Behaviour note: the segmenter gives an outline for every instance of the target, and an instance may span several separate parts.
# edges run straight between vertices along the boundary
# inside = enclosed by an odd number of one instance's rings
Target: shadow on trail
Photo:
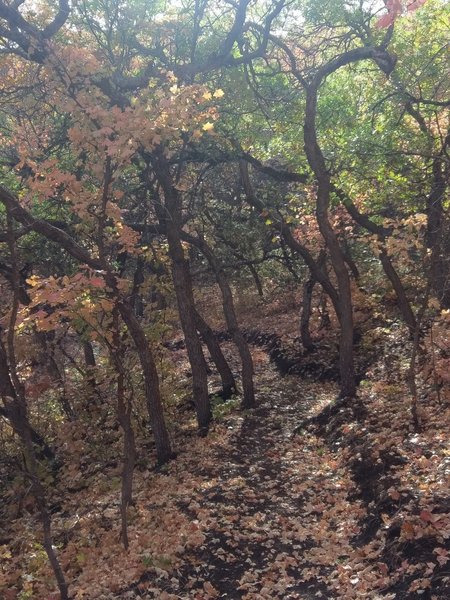
[[[303,459],[288,446],[292,431],[302,412],[306,413],[308,401],[299,399],[301,386],[298,378],[286,378],[283,389],[271,390],[262,394],[260,406],[250,412],[234,416],[226,421],[228,428],[233,430],[231,437],[215,454],[213,465],[200,470],[206,485],[198,502],[201,512],[208,515],[206,523],[202,523],[205,540],[201,547],[189,552],[177,572],[178,590],[165,589],[170,593],[177,592],[179,598],[202,598],[202,592],[212,585],[218,593],[216,597],[234,600],[258,598],[311,599],[320,594],[326,597],[326,587],[319,583],[302,582],[301,570],[309,566],[302,557],[304,550],[313,546],[312,540],[298,539],[300,517],[298,509],[304,499],[292,492],[292,474],[295,470],[295,462]],[[200,511],[193,510],[188,503],[179,507],[195,521]]]

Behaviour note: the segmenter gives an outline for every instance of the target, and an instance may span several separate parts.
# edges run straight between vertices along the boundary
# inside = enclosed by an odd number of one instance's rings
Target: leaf
[[[389,496],[394,500],[397,501],[399,500],[401,496],[399,492],[396,490],[394,489],[389,492]]]
[[[422,510],[420,514],[421,521],[422,520],[426,522],[433,522],[433,516],[431,512],[426,510]]]
[[[90,280],[90,285],[96,288],[103,288],[105,287],[105,283],[104,279],[97,277],[92,277]]]
[[[204,590],[211,596],[209,597],[215,598],[218,596],[218,592],[210,582],[205,582],[203,586]]]

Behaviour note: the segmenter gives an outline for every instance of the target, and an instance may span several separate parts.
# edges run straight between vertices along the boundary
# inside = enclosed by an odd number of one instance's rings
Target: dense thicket
[[[447,402],[450,292],[448,186],[450,169],[449,150],[448,5],[444,2],[357,2],[293,0],[184,0],[177,2],[126,0],[36,2],[0,0],[0,292],[0,408],[5,480],[13,491],[19,482],[33,497],[43,534],[36,534],[49,559],[62,598],[69,598],[68,580],[58,558],[52,532],[53,491],[67,457],[62,440],[69,430],[73,452],[84,435],[95,435],[88,461],[102,461],[102,436],[121,440],[121,542],[129,548],[128,521],[133,500],[133,472],[138,464],[149,459],[162,467],[178,453],[173,426],[190,400],[200,436],[207,436],[213,417],[210,364],[218,372],[223,399],[239,393],[243,410],[259,404],[249,335],[238,313],[243,289],[256,307],[292,290],[298,301],[298,321],[291,329],[302,341],[304,358],[315,353],[321,339],[338,340],[338,375],[341,399],[352,400],[365,373],[360,365],[364,349],[362,315],[382,326],[386,311],[400,322],[408,347],[404,377],[409,389],[412,427],[421,431],[419,370],[440,400]],[[173,350],[180,329],[189,365],[189,377],[182,376]],[[220,346],[224,339],[234,342],[239,372]],[[213,290],[223,315],[215,317],[208,301]],[[278,355],[278,362],[287,372],[293,365]],[[222,336],[213,330],[222,321]]]

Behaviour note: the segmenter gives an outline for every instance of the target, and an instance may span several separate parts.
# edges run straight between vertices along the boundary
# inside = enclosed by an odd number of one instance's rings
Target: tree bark
[[[233,296],[225,274],[214,255],[210,247],[202,237],[195,237],[183,232],[183,238],[193,245],[199,248],[209,263],[214,273],[222,295],[223,307],[224,314],[228,330],[238,350],[240,356],[242,368],[242,380],[243,392],[242,409],[253,408],[256,404],[253,378],[254,374],[253,360],[247,343],[239,326],[234,305]]]
[[[209,351],[211,358],[214,363],[221,378],[222,386],[222,396],[225,400],[229,398],[237,391],[235,379],[226,359],[220,347],[220,345],[213,331],[197,310],[195,310],[195,315],[197,328],[201,336]]]
[[[264,297],[264,293],[260,277],[256,268],[252,263],[249,263],[248,266],[254,280],[255,284],[258,294],[262,300]]]
[[[448,184],[450,169],[450,163],[447,156],[446,151],[450,144],[450,132],[445,139],[442,150],[433,162],[433,181],[431,190],[427,198],[427,227],[426,242],[428,247],[432,250],[430,271],[432,286],[434,292],[444,308],[450,308],[450,244],[445,234],[449,227],[443,207],[443,202]]]
[[[303,287],[302,306],[302,310],[300,320],[300,334],[303,346],[308,352],[312,352],[315,348],[315,346],[310,333],[310,321],[312,310],[312,297],[314,288],[317,281],[313,274],[310,272],[310,278],[305,283]],[[325,269],[326,257],[326,252],[322,249],[317,260],[318,265],[321,269]]]
[[[176,225],[167,223],[167,236],[172,266],[172,274],[181,324],[185,338],[186,347],[191,368],[192,376],[193,397],[200,433],[207,433],[212,417],[208,390],[206,364],[197,330],[195,315],[195,307],[190,272],[179,235],[179,231]]]
[[[128,396],[125,386],[125,370],[123,360],[125,349],[119,331],[119,317],[117,309],[113,310],[113,326],[114,324],[112,357],[117,373],[117,418],[123,433],[123,450],[122,467],[121,490],[121,538],[126,550],[129,546],[128,527],[128,508],[132,501],[132,496],[133,476],[136,459],[136,455],[135,436],[131,421],[132,407],[130,396],[132,391],[128,389]]]
[[[212,416],[208,388],[206,365],[199,336],[197,331],[195,315],[195,305],[189,264],[185,256],[181,240],[182,214],[181,198],[174,186],[168,163],[162,153],[158,153],[154,162],[155,173],[163,190],[165,211],[159,211],[159,217],[165,227],[172,269],[172,276],[177,302],[180,320],[185,339],[186,347],[192,373],[192,382],[193,398],[200,435],[205,435],[208,431]]]
[[[377,235],[381,245],[379,258],[385,273],[391,283],[396,294],[398,306],[403,318],[411,333],[414,333],[416,326],[416,319],[413,312],[404,287],[399,276],[390,259],[385,247],[385,239],[388,232],[383,227],[378,225],[372,221],[365,215],[360,212],[351,200],[343,191],[333,186],[333,191],[335,191],[342,201],[348,212],[354,220],[358,224],[368,231]]]
[[[318,143],[316,129],[317,96],[320,80],[307,87],[306,92],[306,102],[304,130],[305,149],[308,161],[317,179],[316,214],[319,229],[326,243],[337,282],[338,290],[337,314],[341,328],[339,354],[339,360],[341,384],[341,394],[345,397],[353,397],[356,393],[356,388],[353,349],[353,335],[354,331],[351,286],[349,274],[346,266],[344,254],[341,248],[336,234],[329,220],[328,214],[331,189],[331,183],[330,178],[323,155]]]
[[[315,349],[315,346],[310,333],[310,322],[312,303],[312,296],[314,287],[316,282],[312,275],[304,284],[303,288],[302,303],[302,308],[300,320],[300,334],[303,345],[306,351],[311,352]]]
[[[170,440],[165,421],[159,385],[159,379],[153,355],[142,327],[134,314],[133,308],[123,301],[118,303],[118,309],[134,343],[139,357],[143,373],[147,408],[155,441],[158,464],[163,464],[169,461],[174,455],[172,451]]]

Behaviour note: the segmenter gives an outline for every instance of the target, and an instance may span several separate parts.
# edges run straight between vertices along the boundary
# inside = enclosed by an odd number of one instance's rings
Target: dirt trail
[[[162,588],[174,598],[218,598],[254,600],[266,598],[303,599],[323,597],[332,598],[322,583],[307,572],[315,567],[305,556],[305,551],[314,552],[317,513],[309,503],[315,493],[311,484],[324,477],[317,464],[316,447],[307,449],[300,437],[291,434],[299,422],[308,417],[334,398],[336,391],[333,385],[321,386],[305,383],[295,377],[286,377],[280,382],[268,364],[258,376],[260,405],[255,410],[228,416],[224,422],[231,434],[223,445],[219,444],[206,466],[193,465],[192,472],[201,476],[205,483],[202,493],[195,502],[187,502],[182,508],[200,525],[205,536],[204,543],[186,556],[175,577]],[[341,490],[344,484],[331,473],[336,488]],[[146,598],[158,597],[155,589],[155,595],[140,595]],[[309,515],[309,524],[305,523],[305,514]]]

